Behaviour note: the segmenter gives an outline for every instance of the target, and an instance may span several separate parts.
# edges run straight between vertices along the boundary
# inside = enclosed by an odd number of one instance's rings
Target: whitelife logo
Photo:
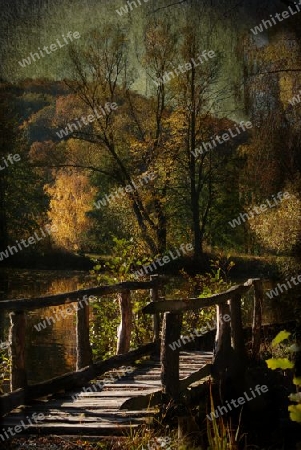
[[[301,0],[300,0],[298,4],[294,1],[295,7],[295,9],[293,9],[293,5],[289,6],[288,10],[286,10],[281,13],[277,13],[273,16],[274,15],[270,15],[270,19],[264,20],[261,21],[261,24],[251,29],[252,33],[255,35],[264,31],[264,27],[266,29],[270,28],[278,23],[283,21],[284,20],[289,18],[294,15],[299,13],[301,10],[300,8],[301,4]]]
[[[290,198],[290,194],[287,192],[282,193],[280,190],[277,194],[278,201],[275,197],[275,195],[272,196],[273,200],[271,200],[271,203],[267,198],[266,203],[261,204],[258,208],[258,206],[252,208],[247,212],[249,213],[240,213],[240,214],[237,218],[233,220],[228,222],[231,227],[234,228],[240,225],[247,220],[253,219],[255,216],[255,214],[258,215],[265,212],[270,208],[272,208],[276,207],[279,203],[285,199],[286,199]]]
[[[287,291],[290,289],[294,288],[293,287],[291,284],[292,282],[294,286],[300,285],[298,284],[301,283],[301,275],[298,275],[294,277],[293,275],[290,280],[290,281],[287,280],[284,284],[278,283],[275,289],[271,289],[270,291],[266,292],[266,295],[271,299],[279,295],[284,292],[284,288],[286,292]]]
[[[134,8],[133,9],[133,4],[135,8],[138,8],[138,4],[141,5],[141,0],[137,0],[137,2],[135,1],[128,1],[126,5],[122,7],[118,10],[114,10],[118,13],[119,16],[123,16],[123,14],[128,14],[129,12],[129,7],[131,12]],[[146,3],[150,0],[144,0],[144,3]]]
[[[230,411],[232,411],[232,406],[231,408],[230,403],[235,407],[233,408],[239,408],[237,407],[242,406],[247,402],[245,401],[250,401],[256,398],[256,397],[256,392],[259,397],[261,393],[265,393],[268,391],[268,387],[265,385],[259,386],[261,385],[256,385],[255,389],[255,393],[251,387],[250,389],[252,396],[253,397],[249,397],[246,391],[244,392],[242,397],[240,397],[236,400],[233,399],[229,402],[225,401],[226,405],[220,406],[213,412],[211,412],[209,416],[207,413],[207,418],[212,422],[213,418],[217,418],[223,415],[223,414],[227,414]]]
[[[130,366],[129,366],[124,369],[123,368],[120,372],[116,371],[113,376],[112,372],[109,374],[109,378],[105,378],[102,380],[96,382],[91,385],[92,387],[83,388],[81,392],[77,394],[71,396],[73,402],[77,400],[81,397],[82,393],[91,392],[95,392],[100,391],[104,388],[105,384],[110,383],[110,384],[114,383],[122,378],[128,374],[131,374],[135,369]]]
[[[64,310],[60,308],[58,312],[54,311],[54,318],[53,316],[49,317],[47,316],[43,321],[38,323],[39,324],[34,325],[34,328],[39,332],[47,327],[47,323],[49,325],[54,324],[59,321],[66,318],[84,307],[82,303],[82,301],[88,306],[89,304],[89,300],[93,300],[97,298],[93,296],[88,297],[87,295],[83,295],[83,300],[81,300],[77,299],[78,303],[74,302],[70,304],[73,305],[68,307]]]
[[[299,90],[299,93],[295,96],[290,99],[289,102],[293,107],[300,103],[301,101],[301,90]]]
[[[158,87],[162,84],[169,82],[169,81],[177,76],[181,73],[183,74],[190,70],[194,67],[194,68],[199,66],[210,59],[211,59],[217,56],[213,50],[208,51],[204,50],[201,55],[196,56],[196,60],[193,58],[190,59],[190,62],[180,65],[172,71],[168,72],[165,72],[162,78],[157,78],[157,81],[153,80],[157,87]]]
[[[156,260],[149,264],[143,265],[141,269],[137,271],[134,272],[134,275],[139,276],[137,277],[142,276],[148,274],[148,271],[153,272],[153,270],[157,270],[157,265],[162,266],[171,262],[171,257],[173,261],[174,260],[178,259],[181,255],[181,254],[180,250],[182,251],[184,256],[187,252],[191,252],[193,249],[193,245],[191,244],[181,244],[180,248],[181,249],[175,249],[176,255],[174,255],[171,250],[169,253],[170,257],[166,255],[160,258],[157,258]]]
[[[194,151],[191,151],[192,155],[195,157],[204,153],[208,152],[213,149],[213,147],[217,148],[217,143],[222,144],[229,140],[230,140],[231,136],[232,138],[236,137],[247,130],[248,129],[252,128],[252,123],[248,121],[248,122],[241,121],[239,125],[235,125],[235,130],[230,128],[228,130],[229,133],[225,133],[221,136],[217,135],[213,138],[207,142],[203,142],[199,148],[194,149]],[[235,131],[237,131],[237,134],[235,134]]]
[[[25,248],[27,248],[31,245],[33,245],[44,238],[48,237],[45,233],[43,228],[39,228],[42,236],[39,236],[38,232],[36,231],[33,236],[32,236],[27,239],[21,239],[21,241],[17,240],[15,242],[16,245],[8,246],[6,250],[0,252],[0,261],[1,261],[5,258],[12,256]],[[46,225],[45,230],[48,234],[49,235],[54,232],[58,232],[58,228],[54,225]]]
[[[193,332],[188,335],[184,336],[170,344],[169,345],[170,348],[174,351],[178,348],[180,349],[183,344],[185,345],[188,342],[194,341],[196,337],[200,337],[208,332],[213,330],[216,329],[217,325],[217,321],[215,319],[212,325],[208,321],[200,330],[194,329]],[[230,316],[226,314],[222,316],[220,313],[219,317],[219,321],[220,323],[224,322],[228,322],[232,319],[231,318]]]
[[[14,164],[14,162],[18,162],[22,159],[21,158],[19,154],[13,154],[15,155],[10,154],[6,157],[2,157],[2,161],[0,164],[0,171],[4,170],[9,167],[9,166]],[[4,166],[1,165],[3,162]]]
[[[70,133],[78,131],[82,128],[83,125],[88,125],[96,120],[104,117],[110,113],[118,108],[118,105],[114,102],[112,103],[108,102],[104,104],[104,108],[101,106],[95,107],[93,110],[94,114],[91,114],[87,116],[82,116],[80,119],[76,118],[73,120],[77,123],[68,123],[66,128],[56,132],[57,136],[61,139],[70,135]],[[82,123],[79,122],[82,121]]]
[[[22,420],[19,425],[18,423],[15,427],[9,427],[6,429],[3,428],[3,434],[0,434],[0,439],[4,442],[17,434],[22,432],[23,430],[27,430],[31,424],[32,426],[33,424],[32,419],[36,425],[39,421],[41,421],[45,420],[45,415],[42,413],[36,413],[36,412],[32,414],[31,419],[27,416],[29,426],[25,424],[26,423]]]
[[[124,186],[126,187],[120,187],[113,193],[107,194],[101,199],[100,199],[96,202],[94,202],[95,208],[100,209],[102,205],[103,206],[108,206],[111,201],[116,201],[116,199],[118,199],[122,198],[128,194],[126,193],[131,193],[139,189],[141,185],[142,186],[146,184],[150,181],[153,181],[157,176],[154,172],[150,172],[146,174],[141,176],[140,179],[136,180],[136,184],[133,180],[131,184]],[[137,184],[139,180],[140,186]]]
[[[39,46],[38,49],[39,53],[30,53],[30,56],[23,60],[18,62],[21,67],[23,68],[30,65],[32,62],[36,62],[36,59],[40,60],[41,58],[47,56],[43,53],[46,52],[45,53],[49,55],[54,52],[58,50],[58,48],[62,48],[66,45],[73,41],[73,37],[75,39],[80,39],[80,35],[78,31],[74,32],[68,31],[67,36],[69,40],[69,42],[63,33],[62,37],[65,43],[63,45],[59,39],[56,39],[57,44],[52,44],[48,47],[49,46],[44,46],[43,48],[44,52],[43,52]],[[50,47],[50,52],[49,50]]]

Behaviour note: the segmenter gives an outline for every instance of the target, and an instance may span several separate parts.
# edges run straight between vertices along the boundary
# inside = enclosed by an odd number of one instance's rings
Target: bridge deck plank
[[[101,436],[112,435],[118,435],[129,432],[130,428],[138,427],[144,423],[152,421],[158,412],[156,407],[148,407],[142,410],[133,410],[121,409],[123,404],[128,400],[143,395],[147,396],[160,391],[160,364],[156,361],[144,362],[136,366],[134,371],[118,380],[104,384],[102,391],[95,383],[101,380],[101,377],[89,383],[84,387],[96,387],[92,392],[82,392],[83,388],[62,393],[38,400],[29,405],[18,408],[4,418],[0,427],[6,430],[10,427],[14,427],[23,421],[29,427],[21,434],[33,434],[37,433],[48,434],[78,434],[83,435],[88,434]],[[199,370],[212,360],[212,352],[186,352],[180,353],[180,378],[186,377]],[[45,419],[41,422],[36,424],[28,425],[28,419],[35,413],[44,413]],[[73,400],[74,395],[79,396]]]

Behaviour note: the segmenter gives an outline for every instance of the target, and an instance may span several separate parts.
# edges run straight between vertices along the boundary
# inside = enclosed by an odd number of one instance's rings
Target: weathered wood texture
[[[174,344],[179,340],[181,333],[183,314],[167,313],[164,314],[163,324],[161,346],[161,377],[163,393],[174,399],[178,398],[179,392],[179,349],[176,345],[173,349]]]
[[[238,359],[240,360],[242,364],[244,363],[247,355],[246,354],[242,321],[241,306],[241,295],[237,294],[237,295],[233,297],[230,301],[231,330],[231,334],[232,346],[236,354]]]
[[[76,327],[76,332],[77,358],[76,369],[78,370],[83,368],[92,364],[92,350],[90,345],[89,330],[89,304],[88,302],[77,310]]]
[[[252,280],[248,280],[244,285],[234,286],[226,291],[222,293],[213,295],[209,297],[205,298],[196,298],[173,300],[167,300],[149,304],[142,309],[143,313],[148,314],[154,314],[160,312],[177,312],[194,311],[206,307],[213,306],[217,304],[223,303],[234,297],[236,295],[243,295],[250,289],[252,284]]]
[[[150,296],[151,302],[155,303],[159,301],[159,280],[158,275],[152,275],[151,278],[152,283],[153,281],[153,286],[150,291]],[[160,317],[159,313],[155,313],[153,317],[154,342],[160,338]]]
[[[229,314],[230,317],[230,312],[229,305],[225,303],[220,303],[222,304],[217,305],[217,330],[216,335],[215,356],[213,364],[213,372],[215,376],[218,374],[218,378],[223,376],[223,375],[227,370],[230,360],[232,351],[231,344],[231,329],[229,321],[220,320],[219,318]]]
[[[9,334],[10,352],[11,365],[10,368],[10,387],[12,391],[19,388],[23,388],[27,386],[26,361],[26,349],[25,345],[26,341],[26,314],[23,312],[11,312],[10,315],[10,330]]]
[[[0,301],[0,310],[19,311],[36,309],[67,304],[74,302],[82,302],[86,295],[93,300],[93,296],[101,296],[120,292],[128,290],[143,290],[150,289],[154,284],[150,281],[146,282],[125,282],[113,285],[93,287],[55,295],[32,298],[5,300]]]
[[[53,398],[35,401],[33,405],[22,408],[10,414],[2,420],[1,429],[15,426],[23,420],[27,425],[27,417],[31,418],[33,413],[43,413],[45,417],[38,425],[33,422],[24,433],[34,434],[38,433],[45,434],[65,434],[95,435],[99,436],[106,435],[118,435],[138,426],[143,426],[147,423],[151,423],[160,411],[154,407],[161,402],[162,392],[161,394],[160,365],[158,361],[145,361],[135,366],[131,366],[132,372],[122,376],[122,369],[117,372],[106,373],[105,378],[112,380],[106,383],[103,378],[95,379],[84,388],[79,388],[75,390],[69,390],[58,394]],[[180,356],[180,378],[193,376],[194,372],[199,372],[213,356],[207,352],[183,352]],[[119,355],[119,359],[125,355]]]
[[[156,343],[149,343],[134,350],[122,355],[117,355],[106,360],[95,363],[78,371],[59,376],[47,381],[28,386],[24,389],[0,396],[0,414],[4,415],[24,402],[29,402],[40,397],[60,391],[82,386],[92,379],[108,371],[121,366],[131,364],[142,357],[151,354],[154,350],[156,346]]]
[[[257,279],[253,281],[254,287],[254,301],[253,314],[252,337],[252,358],[257,359],[259,354],[260,348],[261,336],[262,316],[263,296],[264,298],[263,291],[263,285],[261,279]]]
[[[117,354],[122,354],[128,352],[130,348],[132,327],[132,313],[131,294],[129,290],[123,291],[125,292],[118,293],[118,300],[120,311],[121,318],[121,322],[118,329],[117,352]]]

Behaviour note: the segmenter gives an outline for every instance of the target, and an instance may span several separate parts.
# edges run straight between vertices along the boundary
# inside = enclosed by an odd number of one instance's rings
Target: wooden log
[[[263,295],[264,297],[263,289],[263,285],[262,280],[258,279],[253,280],[254,290],[254,300],[253,313],[252,336],[252,359],[258,359],[260,349],[261,337],[262,315]]]
[[[173,300],[168,300],[157,302],[153,302],[144,307],[142,311],[146,314],[154,314],[160,312],[177,312],[192,311],[217,304],[225,303],[226,302],[237,294],[241,295],[247,292],[251,288],[251,284],[246,284],[250,282],[249,281],[243,285],[235,286],[224,292],[219,294],[215,294],[209,297],[205,298],[196,298]]]
[[[92,350],[90,345],[89,328],[89,302],[87,301],[86,303],[81,305],[82,307],[77,309],[76,324],[76,333],[77,357],[76,370],[79,370],[92,364],[93,360],[92,354]]]
[[[215,379],[221,379],[227,371],[231,360],[232,355],[231,342],[231,335],[230,322],[220,321],[219,318],[225,315],[230,315],[229,305],[224,303],[217,305],[217,326],[215,351],[215,355],[213,363],[213,368],[212,372]]]
[[[231,326],[231,336],[233,352],[230,366],[228,372],[228,376],[231,377],[232,381],[236,387],[236,391],[240,392],[244,390],[244,385],[245,373],[247,365],[247,354],[246,350],[242,323],[241,308],[241,295],[236,295],[230,302]]]
[[[237,358],[243,365],[246,361],[246,351],[244,341],[244,337],[242,321],[241,306],[241,295],[237,294],[230,301],[231,328],[231,333],[232,347],[237,356]]]
[[[172,349],[173,344],[180,339],[183,315],[182,314],[168,313],[164,314],[163,324],[161,346],[161,375],[162,391],[174,400],[177,401],[179,394],[179,348]]]
[[[153,286],[150,291],[150,297],[151,301],[155,303],[159,301],[159,279],[157,274],[155,275],[151,275],[150,279],[153,283]],[[154,341],[158,341],[160,337],[160,317],[159,313],[155,313],[153,317],[153,327],[154,335],[153,339]]]
[[[202,367],[202,368],[185,378],[180,380],[179,383],[179,391],[181,392],[185,390],[189,386],[197,381],[199,381],[204,378],[212,374],[211,373],[212,364],[207,364]]]
[[[66,374],[43,382],[28,386],[24,389],[20,389],[11,393],[0,396],[0,415],[4,415],[8,413],[13,409],[22,404],[28,403],[35,399],[64,390],[68,390],[82,386],[94,378],[103,374],[108,371],[121,366],[133,364],[138,359],[154,352],[155,347],[155,343],[148,343],[134,350],[122,355],[117,355],[106,360],[93,363],[93,364],[78,371]]]
[[[117,354],[123,354],[129,351],[130,347],[131,340],[132,322],[132,312],[131,295],[130,290],[128,290],[118,294],[118,300],[120,309],[121,317],[121,322],[118,329]]]
[[[10,387],[11,391],[21,388],[27,387],[26,360],[26,315],[24,311],[19,311],[21,312],[10,313],[10,328],[9,335],[10,349],[9,354],[11,362],[10,373]]]
[[[125,282],[113,285],[101,286],[78,290],[55,295],[32,298],[5,300],[0,301],[0,310],[18,311],[38,309],[47,307],[63,305],[77,301],[78,302],[82,301],[86,296],[90,297],[107,295],[129,290],[144,290],[149,289],[153,286],[152,282],[148,281],[146,282]]]

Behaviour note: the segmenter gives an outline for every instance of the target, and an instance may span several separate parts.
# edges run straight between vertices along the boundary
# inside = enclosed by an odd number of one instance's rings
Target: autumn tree
[[[87,175],[66,169],[62,169],[56,173],[55,183],[45,187],[47,193],[51,196],[50,205],[48,216],[51,222],[58,230],[53,237],[55,245],[62,249],[73,251],[85,251],[90,250],[87,237],[92,224],[87,214],[91,207],[95,194],[95,190],[91,187]]]

